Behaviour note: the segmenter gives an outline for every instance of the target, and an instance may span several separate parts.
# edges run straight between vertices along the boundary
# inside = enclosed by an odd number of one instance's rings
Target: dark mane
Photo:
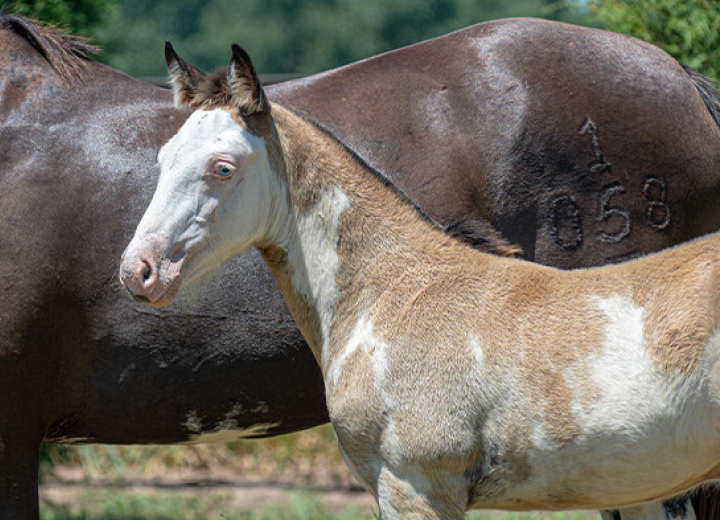
[[[315,121],[305,118],[319,130],[338,144],[359,163],[370,172],[386,186],[391,189],[414,208],[422,217],[437,229],[467,245],[480,251],[500,256],[510,256],[521,255],[522,251],[520,247],[510,243],[503,238],[501,234],[486,221],[475,219],[466,219],[454,222],[446,226],[442,226],[425,213],[419,206],[388,178],[371,166],[362,158],[338,139],[332,132]]]
[[[486,221],[475,219],[466,219],[455,221],[441,229],[447,234],[460,240],[478,250],[494,254],[500,256],[514,256],[521,257],[522,253],[522,249],[518,246],[510,243],[505,240],[499,232]]]
[[[22,16],[4,12],[0,12],[0,29],[9,30],[20,36],[33,46],[48,62],[61,77],[68,79],[81,76],[89,61],[88,55],[98,53],[100,49],[90,43],[90,39],[80,36],[67,34],[56,28]]]

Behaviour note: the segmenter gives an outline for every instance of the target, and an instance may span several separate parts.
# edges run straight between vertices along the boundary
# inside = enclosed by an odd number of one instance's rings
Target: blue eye
[[[213,171],[213,173],[216,177],[226,179],[231,177],[234,172],[235,168],[231,165],[227,163],[221,162],[217,163]]]

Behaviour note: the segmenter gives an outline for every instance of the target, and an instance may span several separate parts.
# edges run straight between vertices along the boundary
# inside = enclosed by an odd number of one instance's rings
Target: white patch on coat
[[[598,350],[564,371],[565,381],[576,396],[581,396],[588,384],[583,385],[581,374],[588,374],[599,394],[588,403],[578,397],[573,404],[573,412],[581,431],[578,437],[559,448],[551,444],[540,429],[533,432],[534,450],[529,459],[533,467],[534,483],[523,491],[527,497],[550,486],[561,486],[585,496],[594,503],[614,506],[631,503],[644,496],[650,498],[664,488],[670,493],[673,487],[690,478],[701,465],[702,451],[712,446],[712,441],[703,432],[710,430],[703,423],[708,413],[703,404],[703,392],[694,380],[664,373],[652,358],[645,343],[645,310],[626,297],[615,295],[606,298],[592,297],[591,304],[606,317],[602,329],[604,335]]]
[[[360,346],[366,347],[372,339],[372,328],[367,318],[365,313],[362,313],[347,343],[341,351],[328,360],[328,369],[325,377],[326,381],[326,385],[331,385],[333,388],[337,386],[338,381],[342,373],[342,369],[346,361],[355,354]]]
[[[212,429],[204,431],[201,419],[196,411],[191,411],[187,416],[185,426],[188,431],[193,432],[186,444],[228,442],[243,438],[263,435],[281,423],[259,423],[246,428],[239,428],[237,418],[242,413],[243,409],[240,404],[235,404],[225,415],[224,419],[216,424]],[[257,412],[267,407],[263,402],[251,412]]]
[[[470,339],[469,344],[470,350],[472,354],[476,364],[476,369],[480,370],[484,367],[485,363],[485,356],[481,344],[479,337],[474,337]]]
[[[297,225],[295,239],[297,243],[285,248],[289,253],[288,259],[291,267],[291,278],[294,289],[306,299],[310,306],[317,310],[320,323],[323,368],[326,367],[329,330],[334,317],[334,310],[339,297],[336,281],[339,266],[338,245],[339,237],[338,233],[341,216],[350,206],[350,200],[338,185],[322,192],[316,204],[305,213],[297,216]]]
[[[379,394],[386,406],[391,406],[392,400],[385,389],[389,365],[386,343],[375,335],[372,322],[368,319],[367,314],[363,312],[357,322],[347,342],[342,350],[328,359],[328,367],[325,379],[328,390],[336,387],[341,377],[345,363],[360,350],[364,353],[369,353],[370,365],[373,375],[374,390]]]
[[[188,222],[187,215],[193,216],[198,213],[203,182],[202,175],[205,171],[208,158],[217,154],[230,155],[237,159],[251,154],[253,149],[262,144],[262,140],[243,131],[242,127],[224,110],[217,109],[212,111],[198,110],[192,114],[178,132],[161,148],[158,157],[161,173],[152,199],[136,230],[136,236],[151,233],[163,233],[169,236],[177,236],[178,226],[185,227]]]
[[[191,435],[189,440],[182,443],[184,444],[219,443],[231,442],[239,439],[256,437],[265,435],[271,430],[277,427],[281,423],[263,423],[256,424],[246,428],[222,430],[207,432]]]
[[[186,430],[196,433],[202,431],[202,422],[197,413],[197,411],[192,411],[188,413],[185,424]]]
[[[666,384],[658,373],[645,345],[645,329],[644,309],[629,298],[615,294],[606,298],[590,296],[591,306],[599,310],[605,322],[602,328],[603,336],[600,347],[586,358],[580,358],[577,364],[564,367],[561,372],[565,383],[575,396],[572,406],[572,410],[583,431],[593,431],[597,428],[608,428],[608,421],[620,429],[637,422],[638,405],[644,409],[648,399],[655,401],[663,395]],[[600,393],[599,400],[592,399],[588,401],[582,397],[588,393],[588,375],[592,380],[592,384]]]
[[[638,425],[638,414],[646,415],[657,413],[669,403],[665,398],[667,386],[661,379],[644,343],[644,310],[629,299],[616,294],[607,298],[593,298],[593,303],[606,315],[605,335],[601,349],[598,353],[590,355],[587,360],[589,371],[601,393],[599,401],[595,403],[584,413],[577,409],[584,431],[601,431],[611,427],[618,430],[631,429]]]

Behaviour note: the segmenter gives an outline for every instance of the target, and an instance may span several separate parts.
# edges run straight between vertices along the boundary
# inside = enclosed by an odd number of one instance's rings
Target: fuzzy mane
[[[20,36],[33,46],[48,62],[57,73],[65,79],[81,76],[89,61],[88,55],[98,53],[100,48],[91,44],[89,38],[66,34],[62,30],[22,16],[4,12],[0,12],[0,29],[8,30]]]
[[[510,243],[505,240],[499,232],[486,221],[477,219],[466,219],[455,221],[441,229],[447,234],[458,239],[463,242],[480,251],[501,256],[521,257],[522,253],[522,249],[518,246]]]

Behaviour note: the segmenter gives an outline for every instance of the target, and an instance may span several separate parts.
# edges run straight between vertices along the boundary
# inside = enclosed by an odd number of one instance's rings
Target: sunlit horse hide
[[[546,509],[550,510],[628,506],[677,494],[720,476],[720,310],[719,234],[642,259],[605,268],[565,271],[479,252],[448,236],[381,175],[368,168],[334,138],[310,122],[267,100],[247,54],[235,45],[227,76],[197,77],[168,47],[167,56],[177,102],[197,107],[182,128],[159,152],[160,176],[155,194],[124,254],[119,278],[137,301],[160,306],[171,304],[183,282],[195,282],[252,245],[261,252],[323,373],[327,405],[343,456],[356,477],[377,498],[381,519],[460,519],[468,508]]]
[[[40,441],[71,443],[164,443],[216,441],[289,432],[327,422],[322,376],[261,259],[253,250],[237,257],[219,281],[178,308],[151,309],[133,305],[116,282],[117,261],[136,227],[157,180],[156,153],[189,116],[172,108],[172,93],[147,85],[84,57],[86,45],[20,17],[2,14],[0,24],[0,282],[4,297],[0,310],[0,519],[37,517],[37,464]],[[444,225],[465,220],[456,233],[492,240],[482,219],[501,229],[509,242],[523,245],[523,257],[564,267],[593,264],[663,248],[720,226],[720,214],[714,202],[720,186],[720,135],[709,111],[716,96],[701,79],[657,49],[622,36],[535,20],[506,20],[476,26],[325,73],[265,89],[268,96],[321,123],[371,165],[384,172],[430,215]],[[683,501],[654,506],[652,516],[693,514]],[[623,520],[649,514],[645,508],[622,513]],[[497,131],[502,125],[523,130],[512,135]]]

